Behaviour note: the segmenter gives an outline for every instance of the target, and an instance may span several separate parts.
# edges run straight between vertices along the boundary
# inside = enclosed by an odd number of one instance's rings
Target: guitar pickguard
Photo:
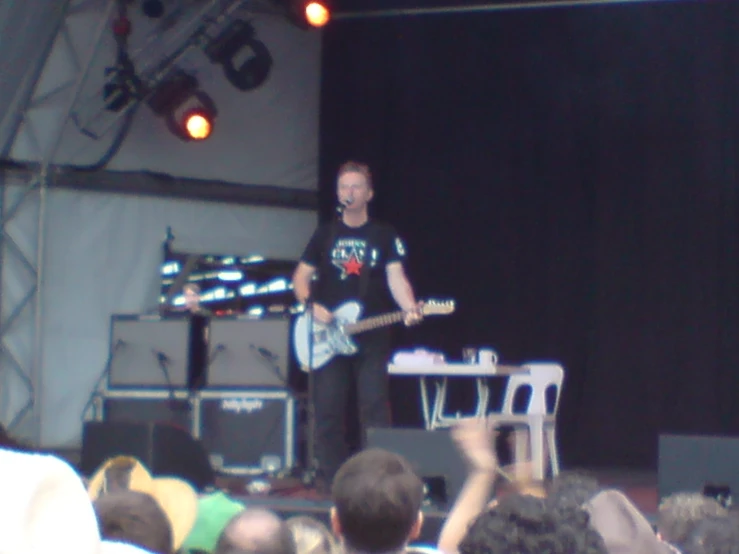
[[[343,328],[345,324],[344,322],[338,322],[326,328],[327,336],[327,340],[332,348],[337,354],[346,355],[352,355],[356,353],[358,349],[356,343],[344,332]]]

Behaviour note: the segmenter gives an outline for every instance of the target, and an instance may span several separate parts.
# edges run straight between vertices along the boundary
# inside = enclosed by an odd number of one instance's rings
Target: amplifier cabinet
[[[295,402],[293,396],[286,391],[252,389],[239,391],[229,390],[206,390],[199,394],[198,424],[195,433],[210,454],[214,469],[233,474],[255,474],[267,471],[276,471],[293,466],[295,438]]]
[[[173,425],[193,434],[198,417],[198,403],[196,399],[192,399],[185,390],[176,390],[172,393],[160,390],[134,389],[136,390],[108,390],[104,392],[95,399],[93,417],[95,421],[116,422],[143,423],[161,423]]]
[[[189,350],[191,325],[189,319],[185,317],[167,319],[156,316],[145,316],[122,314],[114,314],[111,318],[111,328],[110,345],[111,357],[107,387],[124,389],[138,387],[145,389],[158,388],[166,390],[169,386],[177,388],[187,386],[188,377]]]
[[[290,356],[290,319],[285,317],[271,317],[256,319],[239,317],[235,318],[223,318],[211,319],[209,345],[210,350],[207,383],[209,387],[217,389],[235,388],[269,388],[284,389],[287,385],[288,372]]]

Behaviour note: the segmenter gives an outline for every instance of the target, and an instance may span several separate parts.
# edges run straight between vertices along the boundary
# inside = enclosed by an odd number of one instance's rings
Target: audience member
[[[10,554],[43,554],[55,552],[81,554],[146,554],[146,552],[131,545],[102,540],[91,501],[80,478],[69,464],[54,456],[18,452],[0,448],[0,519],[2,526],[0,537],[0,552]]]
[[[340,539],[344,553],[390,553],[402,551],[408,543],[419,536],[423,521],[422,514],[420,510],[423,498],[423,484],[406,459],[399,455],[380,449],[367,449],[351,457],[341,466],[334,479],[332,487],[333,506],[331,514],[331,521],[334,534]]]
[[[296,549],[293,537],[286,523],[275,514],[269,511],[260,509],[246,509],[237,514],[227,525],[217,543],[215,554],[295,554]]]
[[[128,490],[149,494],[159,505],[169,521],[172,537],[171,553],[178,551],[191,531],[197,516],[198,500],[195,490],[183,480],[169,477],[153,477],[142,463],[135,458],[127,456],[118,456],[105,461],[89,480],[88,490],[90,497],[93,501],[105,495]]]
[[[123,490],[100,496],[93,504],[99,525],[101,535],[105,539],[128,543],[138,546],[157,554],[171,554],[173,545],[171,526],[167,516],[154,498],[148,494],[129,490]]]
[[[590,525],[587,513],[581,509],[551,509],[543,499],[525,495],[512,494],[499,500],[495,507],[480,514],[474,522],[460,543],[458,550],[460,554],[542,554],[606,554],[604,541]]]
[[[683,554],[739,554],[739,528],[734,518],[727,516],[711,516],[697,522],[684,544],[677,545]]]
[[[575,471],[568,471],[562,472],[553,478],[547,493],[548,502],[553,508],[565,507],[576,508],[581,507],[587,502],[591,500],[600,490],[600,485],[597,479],[589,473],[579,470]]]
[[[665,498],[658,507],[657,531],[662,539],[674,545],[678,545],[685,542],[698,521],[707,517],[718,516],[726,516],[729,512],[715,500],[698,493],[676,493]]]
[[[609,554],[674,554],[675,548],[658,538],[650,524],[643,515],[624,494],[619,491],[609,489],[600,492],[586,504],[585,509],[590,514],[591,524],[598,532],[604,540],[606,548]]]
[[[490,501],[499,466],[495,448],[496,430],[477,418],[467,418],[459,421],[451,430],[451,435],[457,448],[467,464],[468,474],[464,485],[447,517],[439,536],[437,548],[442,552],[455,553],[461,540],[465,535],[471,523],[485,508]],[[526,486],[522,483],[514,483],[514,487]]]
[[[235,516],[246,508],[243,503],[235,501],[222,491],[218,491],[199,498],[196,520],[192,529],[181,547],[182,554],[212,554],[215,550],[219,538],[226,526]]]
[[[297,516],[287,519],[286,523],[292,534],[296,545],[296,550],[297,554],[337,554],[337,544],[330,530],[321,522],[314,518],[307,516]]]

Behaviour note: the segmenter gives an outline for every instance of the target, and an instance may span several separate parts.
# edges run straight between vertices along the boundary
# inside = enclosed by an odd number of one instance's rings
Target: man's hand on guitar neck
[[[423,320],[423,302],[420,300],[412,310],[405,310],[404,319],[404,325],[409,326],[415,325],[419,323]]]
[[[328,324],[332,322],[334,317],[332,312],[324,306],[315,302],[312,306],[312,310],[313,316],[317,321],[321,323]]]

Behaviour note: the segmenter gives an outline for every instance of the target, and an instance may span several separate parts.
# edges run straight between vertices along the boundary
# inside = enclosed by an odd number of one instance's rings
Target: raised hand
[[[495,472],[498,466],[497,456],[495,450],[494,439],[497,434],[496,430],[488,426],[486,420],[477,418],[467,418],[461,420],[452,428],[451,435],[457,447],[466,459],[470,467],[470,472]]]

